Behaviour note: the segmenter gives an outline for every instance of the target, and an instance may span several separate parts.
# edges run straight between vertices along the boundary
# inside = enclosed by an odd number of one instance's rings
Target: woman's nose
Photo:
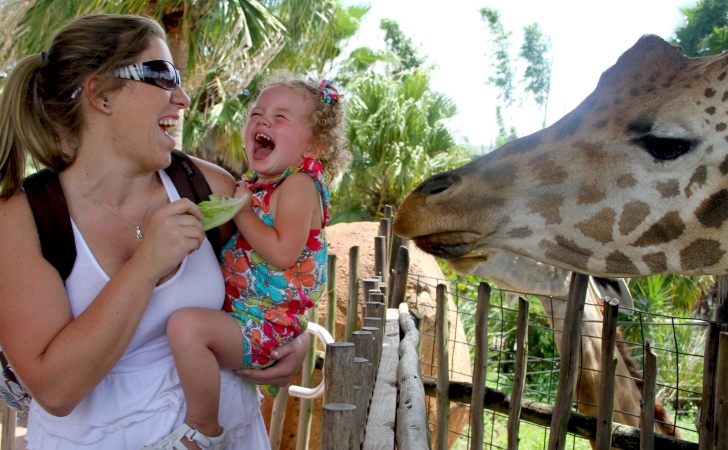
[[[188,107],[191,101],[189,97],[184,90],[181,85],[177,85],[172,92],[171,102],[175,105],[180,109],[184,109]]]

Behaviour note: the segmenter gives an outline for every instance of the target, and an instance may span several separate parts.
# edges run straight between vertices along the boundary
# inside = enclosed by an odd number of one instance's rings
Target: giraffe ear
[[[610,278],[597,277],[591,276],[589,282],[602,299],[606,296],[617,299],[619,302],[619,309],[621,313],[628,315],[632,315],[634,311],[634,302],[626,282],[621,278],[616,279]]]

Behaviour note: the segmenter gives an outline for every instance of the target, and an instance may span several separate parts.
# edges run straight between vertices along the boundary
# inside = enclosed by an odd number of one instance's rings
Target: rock
[[[349,266],[349,252],[351,247],[359,245],[359,268],[360,280],[374,275],[374,239],[378,232],[379,224],[375,222],[333,224],[327,231],[330,254],[337,255],[336,277],[336,324],[335,339],[343,342],[344,336],[348,301]],[[447,282],[434,257],[411,247],[409,275],[420,275],[415,278],[411,276],[408,282],[406,297],[412,311],[424,317],[421,340],[421,367],[423,376],[436,376],[435,321],[435,293],[437,283]],[[464,330],[461,323],[457,318],[456,308],[452,298],[448,298],[450,355],[452,360],[450,380],[455,381],[471,381],[471,370],[470,355]],[[299,399],[289,397],[282,435],[281,449],[291,450],[296,448]],[[457,440],[459,434],[468,423],[469,407],[451,402],[449,448]],[[318,448],[320,444],[320,435],[322,399],[314,400],[309,448]],[[261,406],[266,425],[270,423],[273,399],[266,393]],[[318,303],[319,323],[324,326],[328,300],[324,297]],[[436,401],[429,399],[429,420],[434,423],[436,415]],[[359,282],[359,312],[363,304],[363,289]],[[321,376],[320,371],[316,371],[315,382],[319,383]],[[361,317],[358,317],[356,330],[361,329]],[[292,384],[301,384],[299,374]],[[435,431],[432,425],[430,431],[434,442]]]

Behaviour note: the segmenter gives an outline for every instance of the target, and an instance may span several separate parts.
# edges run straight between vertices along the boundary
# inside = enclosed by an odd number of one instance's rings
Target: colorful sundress
[[[226,290],[224,310],[230,313],[240,324],[244,342],[243,367],[248,368],[266,368],[274,362],[270,357],[270,352],[275,348],[298,337],[306,329],[307,321],[305,314],[306,310],[313,307],[323,292],[326,280],[326,268],[328,251],[324,228],[329,220],[328,212],[329,192],[325,184],[321,165],[318,161],[308,158],[299,167],[290,167],[279,177],[267,183],[258,182],[258,175],[253,172],[243,179],[252,193],[252,207],[257,216],[271,227],[275,224],[270,212],[270,199],[273,192],[292,173],[301,172],[309,174],[314,180],[320,195],[323,217],[321,230],[310,230],[306,246],[296,263],[289,268],[281,269],[267,262],[254,250],[239,231],[231,238],[221,251],[222,269]]]

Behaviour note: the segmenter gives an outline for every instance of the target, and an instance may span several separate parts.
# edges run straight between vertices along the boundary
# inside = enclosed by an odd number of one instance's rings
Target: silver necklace
[[[87,194],[95,203],[103,208],[108,212],[120,220],[136,229],[135,232],[138,243],[139,241],[140,243],[143,237],[143,233],[140,227],[146,215],[151,204],[152,198],[153,197],[150,193],[148,204],[140,220],[138,225],[134,225],[134,224],[119,216],[106,206],[99,200],[93,196],[86,186],[79,179],[79,183],[83,188]],[[152,187],[154,182],[154,176],[151,181],[149,191]]]

